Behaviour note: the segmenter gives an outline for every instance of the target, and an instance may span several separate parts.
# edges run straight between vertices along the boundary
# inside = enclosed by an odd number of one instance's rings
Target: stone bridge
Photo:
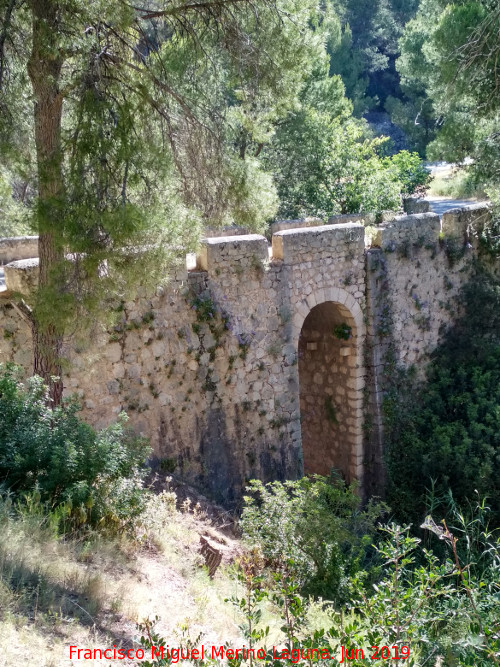
[[[205,239],[195,265],[176,273],[165,288],[117,306],[116,326],[99,334],[92,342],[75,339],[65,349],[71,363],[64,379],[67,393],[79,394],[85,419],[102,428],[125,409],[137,431],[149,437],[161,468],[177,474],[227,505],[238,503],[247,479],[293,479],[305,473],[328,474],[334,467],[348,480],[359,479],[364,493],[380,492],[383,485],[383,425],[381,417],[383,392],[394,364],[424,370],[427,358],[456,314],[455,297],[468,275],[469,261],[479,252],[478,233],[491,214],[486,206],[479,205],[439,215],[428,213],[393,217],[379,225],[366,228],[362,221],[302,227],[293,224],[273,234],[271,246],[262,235],[245,235]],[[13,291],[29,291],[36,280],[36,262],[23,260],[5,265],[6,290],[0,293],[0,361],[14,361],[29,370],[31,359],[30,330],[12,305]]]

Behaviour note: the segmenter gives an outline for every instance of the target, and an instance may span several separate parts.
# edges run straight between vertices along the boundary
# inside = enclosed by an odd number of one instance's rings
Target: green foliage
[[[30,233],[30,226],[29,224],[30,212],[29,206],[21,199],[22,193],[26,198],[25,189],[21,183],[17,183],[20,197],[14,198],[13,176],[6,167],[0,164],[0,237],[7,237],[25,235]]]
[[[280,201],[278,216],[284,218],[311,216],[327,217],[335,213],[379,212],[383,210],[398,210],[401,206],[401,194],[405,195],[426,184],[428,177],[418,157],[405,151],[392,158],[381,158],[386,140],[369,138],[365,124],[351,117],[351,106],[345,96],[345,90],[340,77],[331,74],[333,64],[338,63],[333,48],[335,22],[330,22],[325,30],[329,38],[330,64],[319,64],[306,80],[300,95],[300,107],[292,110],[276,127],[275,136],[263,152],[264,164],[274,175]],[[342,42],[349,30],[346,26],[338,48],[342,50]]]
[[[283,483],[275,482],[265,485],[258,481],[252,481],[249,486],[241,519],[244,540],[249,544],[258,546],[266,560],[271,563],[276,572],[283,568],[291,574],[302,592],[336,600],[342,599],[346,594],[346,577],[370,561],[370,543],[375,531],[376,520],[385,509],[385,505],[371,501],[365,509],[361,509],[361,502],[354,485],[347,486],[339,479],[330,480],[317,476]]]
[[[471,172],[467,166],[455,169],[448,175],[440,176],[435,176],[430,186],[430,193],[435,196],[441,196],[454,199],[484,199],[487,197],[483,185],[478,181],[477,174]]]
[[[428,186],[431,179],[431,175],[425,168],[423,161],[417,153],[411,153],[407,151],[402,151],[390,157],[384,158],[382,162],[386,167],[394,169],[395,180],[400,184],[402,197],[418,194],[423,194]]]
[[[386,99],[385,107],[390,116],[393,123],[402,129],[412,150],[417,152],[421,157],[425,157],[428,144],[435,138],[437,127],[437,120],[432,102],[414,86],[407,84],[403,88],[405,93],[402,99],[391,96]]]
[[[350,601],[340,607],[330,606],[324,611],[322,622],[312,630],[310,620],[311,601],[307,602],[300,594],[292,571],[286,568],[275,569],[272,577],[266,577],[266,569],[259,552],[249,552],[236,575],[239,582],[244,584],[244,597],[237,596],[231,600],[243,615],[246,640],[251,626],[253,636],[260,647],[264,664],[274,664],[277,656],[265,642],[270,628],[262,623],[264,602],[270,604],[279,616],[281,623],[279,639],[272,642],[277,646],[281,665],[329,665],[332,659],[363,667],[384,660],[416,667],[429,663],[459,667],[485,667],[499,664],[500,632],[500,536],[490,532],[485,522],[486,516],[481,509],[456,528],[436,524],[430,515],[422,527],[438,536],[445,549],[440,557],[420,546],[420,540],[410,535],[409,527],[392,524],[381,527],[383,535],[376,548],[383,565],[375,585],[368,585],[365,572],[359,572],[350,578]],[[239,658],[238,664],[252,664],[252,659]],[[307,655],[307,649],[317,649],[319,653]],[[430,535],[430,541],[435,545],[438,541]],[[475,566],[478,558],[482,566]]]
[[[194,658],[187,660],[181,659],[180,650],[183,656],[191,655],[194,650],[201,654],[201,647],[203,635],[201,631],[194,639],[189,635],[187,623],[182,625],[179,632],[175,632],[177,640],[174,647],[171,640],[168,641],[161,636],[155,627],[159,621],[159,617],[155,616],[153,620],[148,618],[137,624],[137,629],[141,634],[140,643],[145,655],[145,659],[140,662],[145,667],[169,667],[170,665],[182,662],[182,664],[192,664],[198,667],[206,667],[210,665],[220,665],[218,661],[209,657],[196,659]],[[152,659],[151,661],[146,658],[150,655]]]
[[[144,440],[134,437],[126,428],[126,415],[122,414],[116,423],[98,433],[77,417],[78,404],[71,401],[55,409],[47,408],[46,389],[39,377],[30,378],[25,385],[19,381],[19,370],[11,366],[0,366],[0,477],[4,485],[19,499],[25,497],[65,516],[66,528],[80,528],[86,524],[115,531],[129,527],[142,510],[145,497],[143,487],[144,472],[141,467],[150,451]]]
[[[342,340],[349,340],[352,336],[352,327],[344,322],[334,327],[333,334],[337,339]]]
[[[388,96],[401,96],[399,81],[395,68],[395,59],[399,52],[398,41],[405,23],[414,15],[418,5],[418,0],[333,0],[333,5],[341,20],[342,30],[341,39],[329,47],[332,59],[332,72],[340,74],[345,84],[348,97],[353,103],[356,116],[368,110],[384,104]]]
[[[377,153],[383,141],[376,139],[368,139],[364,136],[362,127],[357,121],[341,116],[333,116],[332,112],[320,111],[312,104],[291,115],[278,127],[275,139],[266,152],[266,164],[273,169],[280,200],[279,217],[290,218],[312,215],[324,217],[339,213],[376,212],[383,210],[397,210],[401,207],[400,186],[395,180],[393,169],[385,167]]]
[[[234,608],[240,631],[249,654],[241,652],[227,662],[238,667],[255,665],[292,667],[296,665],[326,667],[334,662],[344,662],[360,667],[381,663],[419,667],[428,664],[449,667],[489,667],[500,664],[500,534],[488,528],[489,511],[483,502],[471,508],[470,514],[464,514],[453,504],[449,522],[443,521],[437,524],[431,515],[427,516],[423,525],[427,547],[405,527],[393,523],[381,526],[375,548],[381,563],[374,582],[369,580],[366,572],[355,570],[348,580],[349,599],[341,605],[307,599],[301,592],[294,558],[278,558],[274,556],[279,524],[274,518],[259,533],[263,538],[261,547],[248,549],[234,562],[234,594],[227,600]],[[171,646],[155,629],[157,619],[139,624],[140,644],[149,651],[155,645],[157,658],[145,664],[155,667],[172,664],[172,656],[157,657],[160,646]],[[191,639],[184,626],[176,646],[185,650],[199,648],[201,635]],[[199,667],[222,664],[222,658],[208,656],[190,659],[186,663]],[[286,510],[284,517],[286,531],[290,514]],[[233,649],[234,645],[226,644],[223,649]],[[283,509],[278,505],[276,515]]]
[[[480,242],[483,249],[486,253],[495,258],[500,257],[500,185],[488,187],[488,194],[492,203],[492,213],[491,220],[484,224],[480,234]]]
[[[353,47],[353,35],[349,24],[347,23],[344,27],[340,38],[337,43],[332,43],[332,39],[328,45],[329,52],[331,56],[330,72],[340,76],[345,87],[346,95],[353,105],[353,112],[356,116],[360,116],[374,102],[366,96],[366,90],[368,86],[369,80],[363,67],[363,58],[361,52]]]
[[[419,665],[439,656],[445,665],[471,665],[484,666],[498,663],[498,615],[499,608],[498,581],[483,570],[480,574],[470,571],[471,561],[460,561],[457,548],[458,539],[447,527],[441,528],[429,516],[423,528],[435,529],[441,540],[445,540],[449,548],[448,554],[439,559],[429,550],[417,550],[420,540],[410,536],[408,526],[401,527],[394,524],[384,527],[388,538],[377,548],[386,565],[384,573],[370,594],[359,577],[354,580],[355,599],[352,607],[359,615],[370,645],[378,646],[395,644],[409,646],[410,664]],[[493,577],[497,577],[500,552],[498,538],[485,531],[480,553],[493,570]],[[470,532],[465,533],[464,542],[470,537]]]
[[[462,2],[446,3],[441,0],[421,0],[416,18],[408,23],[400,43],[402,53],[397,65],[407,97],[406,108],[414,117],[415,125],[420,125],[420,140],[417,146],[421,153],[424,143],[429,143],[428,154],[431,159],[445,159],[451,162],[461,162],[466,157],[474,157],[473,169],[481,180],[494,183],[498,181],[498,157],[500,149],[498,138],[498,84],[496,68],[499,53],[498,36],[500,14],[497,2],[490,0],[466,0]],[[402,113],[402,106],[392,102],[393,117]]]
[[[244,597],[233,596],[227,599],[241,614],[243,621],[239,628],[249,648],[253,649],[269,635],[269,627],[259,627],[262,616],[262,610],[260,603],[268,596],[265,587],[264,560],[257,547],[239,557],[237,562],[236,577],[238,581],[243,587]]]
[[[7,201],[12,210],[8,188],[3,186],[3,168],[16,175],[25,172],[32,197],[30,204],[34,233],[41,233],[42,252],[38,290],[25,299],[33,314],[34,329],[45,337],[43,368],[48,368],[46,382],[60,374],[59,344],[74,322],[91,327],[97,318],[111,312],[117,301],[142,289],[158,287],[183,260],[185,253],[195,250],[205,224],[215,227],[234,223],[259,232],[277,210],[277,196],[271,175],[264,172],[258,158],[263,145],[271,139],[274,125],[296,106],[298,93],[324,50],[322,36],[312,28],[320,23],[323,11],[314,0],[283,0],[259,3],[258,12],[235,0],[217,6],[184,4],[147,7],[127,5],[119,0],[94,0],[86,3],[3,3],[0,7],[2,30],[0,41],[0,140],[2,148],[0,207]]]
[[[435,498],[445,497],[449,488],[459,505],[472,500],[476,493],[490,498],[494,523],[500,524],[500,351],[500,282],[480,270],[463,291],[463,316],[435,352],[423,387],[414,387],[405,374],[395,380],[385,403],[387,434],[388,501],[399,517],[411,521],[420,521],[425,511],[427,492],[433,486]],[[437,511],[443,514],[447,506],[436,504]]]

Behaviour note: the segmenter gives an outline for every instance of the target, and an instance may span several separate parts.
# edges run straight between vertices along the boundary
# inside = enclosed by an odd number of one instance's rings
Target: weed
[[[327,395],[324,399],[324,406],[326,417],[330,424],[337,425],[339,424],[336,408],[335,407],[331,396]]]
[[[344,322],[334,327],[333,331],[333,335],[338,339],[343,340],[349,340],[352,336],[352,327]]]

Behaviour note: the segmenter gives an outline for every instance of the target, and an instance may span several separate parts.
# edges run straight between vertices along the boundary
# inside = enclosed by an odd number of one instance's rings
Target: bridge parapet
[[[491,208],[489,204],[483,203],[477,203],[465,207],[452,209],[446,212],[442,216],[442,231],[444,236],[448,238],[463,238],[476,236],[483,228],[486,223],[490,221],[491,217]]]
[[[323,222],[321,218],[311,217],[306,218],[285,220],[279,220],[271,224],[269,227],[270,236],[280,231],[296,229],[301,228],[323,226]]]
[[[340,225],[330,225],[282,231],[272,235],[272,251],[273,259],[283,260],[284,264],[298,264],[311,261],[320,261],[325,257],[330,258],[333,254],[343,254],[347,256],[363,255],[364,249],[364,226],[359,223],[348,223]]]
[[[203,240],[201,248],[197,255],[196,266],[198,270],[206,271],[210,274],[216,274],[222,271],[234,271],[237,265],[239,272],[252,267],[259,263],[268,261],[269,257],[268,248],[268,243],[264,236],[256,234],[249,234],[240,236],[207,238]]]
[[[399,216],[393,220],[378,228],[372,240],[372,245],[379,247],[386,251],[390,252],[402,244],[414,244],[418,245],[433,244],[438,242],[441,229],[441,225],[439,215],[432,213],[423,213],[411,215]]]
[[[25,259],[13,261],[4,266],[5,281],[7,289],[13,292],[18,292],[26,295],[34,291],[38,285],[39,260],[36,256],[35,258]]]
[[[38,236],[21,236],[17,237],[0,238],[0,265],[7,264],[13,261],[33,258],[38,256]]]

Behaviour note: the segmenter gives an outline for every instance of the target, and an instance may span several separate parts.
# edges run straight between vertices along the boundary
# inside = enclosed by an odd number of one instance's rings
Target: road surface
[[[473,204],[477,203],[477,200],[454,199],[442,197],[434,197],[430,196],[425,198],[429,202],[431,211],[437,213],[441,216],[445,212],[451,209],[455,208],[459,208]]]

